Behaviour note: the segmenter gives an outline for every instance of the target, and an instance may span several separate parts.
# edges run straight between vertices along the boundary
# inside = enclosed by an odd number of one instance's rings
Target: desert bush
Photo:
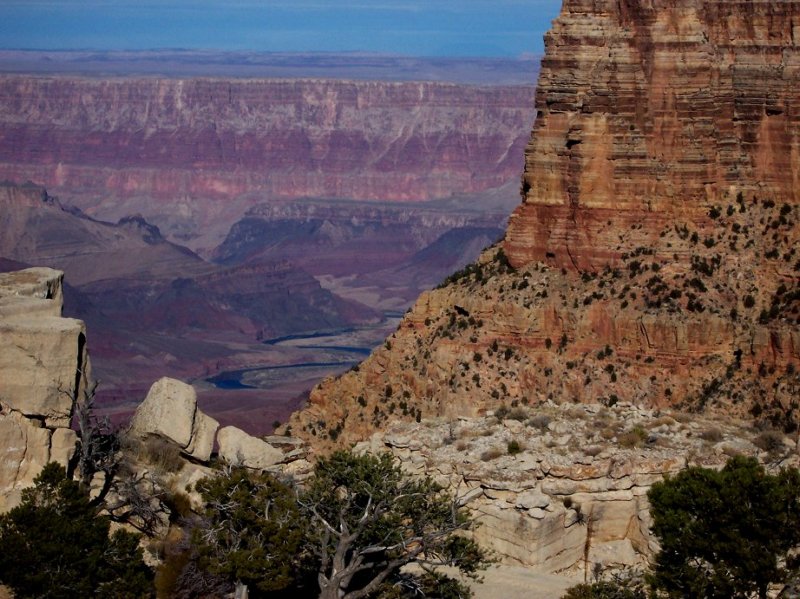
[[[722,440],[723,436],[722,431],[718,428],[714,427],[713,428],[707,429],[700,433],[700,438],[709,442],[718,442]]]
[[[618,442],[621,447],[628,448],[632,448],[640,446],[647,438],[648,436],[646,432],[642,427],[637,425],[628,431],[619,435]]]
[[[528,416],[528,411],[521,407],[515,407],[510,409],[506,417],[506,419],[514,420],[522,422],[526,420]]]
[[[523,450],[523,446],[516,440],[512,440],[508,442],[507,449],[509,455],[515,455],[521,453]]]
[[[124,451],[138,460],[149,464],[159,474],[166,474],[179,472],[186,463],[181,456],[181,450],[175,443],[160,436],[150,435],[143,439],[135,438],[127,434],[121,440]]]
[[[752,442],[760,449],[772,453],[780,451],[784,449],[784,435],[780,432],[776,430],[769,430],[761,432]]]
[[[656,428],[660,426],[665,426],[663,425],[671,426],[675,424],[676,420],[669,416],[661,416],[650,422],[648,425],[649,428]]]
[[[690,597],[702,599],[758,597],[766,599],[770,585],[786,579],[786,556],[800,541],[800,474],[796,469],[782,470],[775,475],[767,474],[755,458],[736,457],[730,460],[721,471],[692,467],[653,485],[648,493],[653,521],[652,532],[658,539],[662,551],[655,556],[650,582],[659,597]]]
[[[139,536],[120,528],[111,535],[109,517],[98,515],[99,509],[89,498],[87,489],[68,477],[62,465],[51,462],[46,465],[34,481],[34,486],[23,491],[21,504],[0,517],[0,583],[10,586],[16,597],[45,597],[60,598],[77,597],[140,598],[152,596],[152,574],[142,561],[142,549],[138,546]]]
[[[481,460],[486,462],[491,461],[498,458],[503,455],[503,451],[497,447],[493,447],[484,451],[480,456]]]
[[[542,414],[537,414],[529,419],[527,422],[528,425],[543,431],[548,427],[551,421],[550,415]]]

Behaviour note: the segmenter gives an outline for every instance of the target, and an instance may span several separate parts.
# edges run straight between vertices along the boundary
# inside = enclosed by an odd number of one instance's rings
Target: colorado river
[[[219,389],[227,390],[250,389],[272,389],[288,381],[295,380],[309,380],[312,384],[328,376],[344,372],[367,357],[376,346],[380,345],[388,334],[396,328],[400,320],[400,314],[386,314],[386,319],[378,325],[302,335],[291,335],[270,339],[263,342],[266,346],[285,349],[288,360],[294,355],[303,360],[267,366],[224,371],[205,380]]]

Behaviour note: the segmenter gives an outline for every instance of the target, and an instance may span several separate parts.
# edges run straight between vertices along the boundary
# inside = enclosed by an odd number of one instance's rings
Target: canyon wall
[[[709,209],[733,203],[738,194],[797,206],[800,194],[800,53],[797,48],[800,23],[800,3],[792,1],[739,3],[726,1],[664,0],[599,1],[568,0],[545,39],[546,47],[536,94],[537,119],[527,151],[523,183],[523,203],[512,219],[504,247],[513,265],[520,266],[537,260],[563,267],[593,271],[618,262],[624,253],[655,244],[663,227],[679,219],[710,227]],[[621,241],[620,232],[636,229]]]
[[[33,268],[0,275],[0,414],[0,502],[0,513],[19,503],[21,490],[30,485],[47,462],[56,461],[66,466],[74,454],[77,438],[70,425],[76,398],[81,399],[90,377],[85,328],[81,321],[61,317],[63,273],[47,268]]]
[[[433,291],[423,294],[385,345],[352,372],[323,383],[312,392],[306,409],[292,417],[293,432],[313,441],[318,450],[361,439],[393,420],[480,414],[504,404],[537,405],[547,401],[619,403],[724,412],[794,432],[800,421],[800,244],[799,53],[800,2],[625,1],[593,2],[567,0],[547,39],[547,50],[537,91],[537,120],[526,154],[522,204],[512,216],[504,241]]]
[[[498,187],[517,176],[532,114],[532,86],[474,86],[438,83],[405,83],[316,80],[281,80],[40,77],[0,75],[0,177],[18,182],[33,181],[94,216],[112,220],[137,212],[155,220],[168,237],[190,242],[207,227],[218,228],[221,219],[227,226],[220,235],[257,199],[313,197],[402,201],[417,201]]]

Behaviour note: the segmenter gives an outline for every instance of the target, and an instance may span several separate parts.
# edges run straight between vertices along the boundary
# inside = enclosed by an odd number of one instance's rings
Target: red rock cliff
[[[546,50],[536,95],[537,121],[527,150],[523,186],[523,205],[514,213],[504,248],[515,266],[538,260],[572,268],[595,269],[619,258],[625,252],[654,242],[663,226],[679,217],[701,222],[712,206],[732,202],[738,193],[797,205],[800,192],[800,23],[800,2],[664,0],[565,0],[563,9],[546,38]],[[617,238],[620,229],[629,230],[634,223],[638,232],[622,245]]]
[[[620,402],[735,414],[794,431],[800,421],[800,186],[800,2],[723,2],[707,0],[567,0],[549,35],[537,95],[538,116],[526,156],[522,205],[515,211],[501,247],[487,250],[477,263],[452,276],[444,286],[423,295],[391,338],[356,370],[313,389],[307,409],[292,416],[292,429],[323,448],[361,438],[397,419],[479,414],[499,406],[553,402]]]

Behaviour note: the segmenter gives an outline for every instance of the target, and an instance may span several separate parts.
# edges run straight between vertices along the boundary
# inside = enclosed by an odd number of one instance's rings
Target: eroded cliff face
[[[307,197],[413,201],[496,188],[517,176],[532,114],[532,86],[483,87],[436,83],[403,83],[318,80],[167,79],[101,79],[70,77],[1,76],[0,81],[0,177],[20,182],[31,180],[96,217],[115,221],[124,215],[140,213],[157,222],[166,235],[189,242],[210,228],[223,236],[243,212],[258,199]]]
[[[30,485],[47,462],[56,461],[66,466],[74,453],[77,436],[69,427],[76,399],[82,396],[90,376],[85,327],[81,321],[61,317],[63,273],[47,268],[32,268],[0,275],[0,421],[0,513],[19,503],[21,490]]]
[[[292,431],[313,441],[319,449],[363,438],[393,420],[480,414],[503,403],[536,405],[542,402],[629,402],[642,406],[721,411],[796,430],[800,385],[800,261],[797,250],[800,233],[798,82],[800,59],[794,36],[800,23],[800,3],[664,2],[567,2],[549,35],[537,97],[538,118],[527,151],[522,204],[513,215],[505,241],[436,290],[423,295],[391,338],[355,371],[324,383],[311,393],[308,408],[292,417]]]
[[[536,260],[562,267],[594,271],[618,262],[624,253],[655,245],[662,255],[674,253],[658,240],[663,227],[678,220],[709,228],[716,224],[707,214],[712,207],[733,204],[737,194],[796,206],[800,187],[800,95],[797,91],[800,80],[800,3],[792,1],[739,3],[690,0],[567,1],[548,35],[536,96],[537,119],[527,151],[523,185],[523,203],[512,218],[504,247],[513,265],[521,266]]]

